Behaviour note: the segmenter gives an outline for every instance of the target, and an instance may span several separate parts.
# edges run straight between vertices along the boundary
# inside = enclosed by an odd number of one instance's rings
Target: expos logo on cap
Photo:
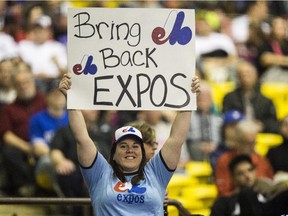
[[[235,123],[240,121],[244,119],[244,114],[240,112],[237,110],[228,110],[230,111],[226,111],[224,114],[224,125]]]
[[[121,139],[127,136],[133,136],[140,140],[142,144],[143,142],[142,135],[140,131],[137,129],[131,126],[125,126],[123,127],[122,127],[116,130],[114,136],[114,143],[116,143]]]

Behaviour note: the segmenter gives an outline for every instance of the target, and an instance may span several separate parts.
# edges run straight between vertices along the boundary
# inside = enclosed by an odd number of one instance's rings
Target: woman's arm
[[[95,145],[91,138],[89,136],[84,118],[82,114],[81,110],[68,110],[69,120],[69,124],[77,142],[77,153],[79,162],[82,166],[87,167],[91,165],[94,160],[96,156],[97,150]],[[69,74],[65,74],[62,79],[59,85],[59,90],[66,96],[67,96],[67,92],[70,88],[72,83],[71,82],[71,77]]]
[[[182,145],[186,140],[187,134],[189,130],[190,123],[191,117],[191,111],[179,111],[176,116],[172,126],[169,138],[167,139],[162,148],[161,151],[162,156],[165,162],[169,169],[176,169],[180,157]],[[195,93],[199,94],[200,92],[200,82],[197,76],[192,79],[192,83],[191,88],[193,93]]]
[[[274,65],[279,66],[283,66],[287,67],[288,65],[288,56],[284,56],[275,54],[272,52],[265,52],[261,55],[260,60],[263,66],[268,67]]]
[[[97,151],[95,144],[89,136],[85,122],[84,118],[81,111],[79,110],[68,110],[70,126],[77,142],[77,153],[79,162],[82,166],[86,167],[90,166],[95,159]]]

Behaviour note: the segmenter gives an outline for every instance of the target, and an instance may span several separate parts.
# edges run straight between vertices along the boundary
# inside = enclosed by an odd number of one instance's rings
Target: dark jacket
[[[288,159],[287,161],[288,155],[288,139],[283,137],[283,143],[280,145],[272,148],[268,151],[267,156],[267,157],[270,162],[275,173],[279,171],[283,171],[288,172]]]
[[[272,100],[266,97],[258,90],[256,90],[253,95],[251,99],[251,102],[254,109],[255,117],[258,120],[263,123],[265,129],[261,132],[268,133],[278,133],[278,122],[276,114],[276,110]],[[237,110],[245,114],[245,110],[243,94],[240,88],[236,88],[235,90],[225,95],[223,101],[223,110],[221,111],[225,112],[229,110]]]

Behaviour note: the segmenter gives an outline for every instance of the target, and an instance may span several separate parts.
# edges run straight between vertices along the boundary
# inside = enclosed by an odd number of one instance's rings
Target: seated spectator
[[[84,185],[83,179],[81,174],[77,156],[77,143],[71,130],[70,126],[65,126],[60,128],[56,131],[51,143],[50,149],[51,149],[50,155],[55,169],[56,179],[57,184],[59,184],[61,192],[66,197],[80,197],[87,196],[87,191]],[[108,161],[111,147],[112,144],[111,139],[113,136],[113,128],[106,123],[101,120],[100,111],[96,110],[84,110],[82,111],[89,134],[89,135],[94,141],[97,148],[104,156]],[[84,214],[83,213],[81,208],[73,208],[72,214],[76,216]],[[67,212],[67,208],[63,208],[64,213]]]
[[[4,32],[0,31],[0,48],[1,46],[0,53],[0,61],[9,58],[13,58],[18,56],[18,47],[16,42],[12,36]]]
[[[212,97],[212,92],[211,88],[208,83],[202,82],[201,85],[201,94],[197,98],[197,110],[194,112],[192,114],[193,123],[191,122],[189,131],[186,142],[188,152],[190,156],[190,160],[199,161],[209,161],[209,157],[212,152],[216,149],[220,141],[220,132],[222,123],[222,119],[220,115],[216,109]]]
[[[248,38],[249,32],[249,26],[251,22],[256,23],[261,26],[261,27],[265,33],[266,32],[269,25],[266,21],[268,17],[269,13],[269,8],[267,2],[268,1],[258,0],[255,0],[251,1],[245,1],[246,5],[246,7],[244,13],[237,16],[232,19],[231,26],[231,35],[233,40],[236,44],[237,45],[246,42]]]
[[[45,96],[37,91],[35,81],[31,69],[26,65],[22,64],[22,66],[16,68],[12,75],[12,83],[17,93],[17,98],[13,103],[5,105],[1,110],[0,127],[0,137],[3,144],[2,148],[3,154],[3,162],[5,166],[7,175],[8,183],[6,191],[9,195],[32,196],[34,192],[35,186],[33,171],[34,161],[33,153],[31,144],[29,142],[29,136],[28,131],[29,121],[32,115],[37,112],[46,108],[46,101]]]
[[[199,10],[196,15],[196,35],[195,39],[196,43],[195,52],[197,62],[200,67],[200,71],[204,74],[206,80],[219,82],[223,81],[234,80],[233,70],[230,69],[233,67],[234,61],[237,55],[237,51],[235,46],[231,38],[224,33],[220,33],[215,29],[213,29],[213,24],[210,22],[215,22],[215,20],[220,20],[216,13],[209,11],[203,11]],[[209,18],[213,15],[213,19]]]
[[[44,4],[41,2],[30,2],[27,4],[25,4],[22,10],[23,10],[23,21],[21,22],[21,26],[23,30],[25,37],[21,39],[32,39],[33,35],[34,34],[30,31],[32,26],[37,22],[37,19],[45,14]]]
[[[44,110],[38,112],[31,116],[29,123],[29,128],[30,142],[33,147],[33,151],[36,157],[39,158],[44,155],[48,155],[50,148],[50,144],[56,130],[61,127],[69,124],[68,115],[66,109],[66,101],[62,93],[56,88],[49,91],[47,95],[47,108]]]
[[[237,73],[238,85],[235,90],[226,94],[223,99],[223,112],[230,110],[237,110],[244,114],[246,119],[249,119],[255,121],[260,129],[261,132],[268,133],[278,133],[278,124],[275,107],[272,101],[261,93],[257,77],[257,72],[255,67],[250,63],[246,61],[242,60],[238,62],[236,70]]]
[[[280,134],[281,134],[283,138],[283,142],[279,146],[271,148],[268,152],[267,155],[267,157],[271,164],[276,175],[278,172],[284,174],[285,172],[288,176],[288,159],[287,161],[288,155],[288,115],[286,115],[280,122]]]
[[[197,59],[203,57],[213,57],[217,58],[231,57],[236,55],[236,48],[232,40],[228,36],[217,31],[220,26],[220,19],[218,16],[218,14],[213,11],[203,10],[199,10],[196,14],[196,38],[195,38],[197,46],[195,51]],[[220,43],[215,43],[214,39],[219,42]]]
[[[259,52],[258,59],[258,63],[261,67],[259,72],[263,72],[260,75],[260,83],[267,82],[281,82],[288,83],[288,51],[287,22],[284,18],[278,17],[274,17],[271,22],[271,31],[268,39],[264,41],[262,48]]]
[[[263,181],[258,178],[256,172],[256,167],[248,155],[239,155],[233,158],[229,164],[229,172],[237,189],[235,193],[229,196],[221,197],[217,198],[213,205],[211,209],[211,216],[235,216],[239,215],[246,216],[261,216],[282,215],[287,213],[288,209],[287,203],[288,193],[288,184],[284,190],[272,196],[274,197],[269,197],[271,191],[278,186],[273,186],[270,181]]]
[[[16,45],[15,53],[17,57],[18,56],[17,45],[18,42],[25,37],[25,35],[21,24],[24,23],[22,17],[23,8],[23,4],[19,2],[14,1],[8,3],[6,0],[6,6],[5,11],[4,13],[0,12],[2,17],[2,15],[6,17],[3,18],[3,21],[1,17],[1,22],[0,26],[3,25],[2,31],[11,36],[16,43],[14,46]]]
[[[259,54],[265,42],[267,37],[267,33],[263,32],[263,29],[262,29],[260,24],[256,22],[251,22],[249,25],[248,34],[248,38],[245,42],[238,45],[238,57],[244,59],[252,64],[257,68],[258,75],[260,78],[262,70],[259,64],[258,59]]]
[[[7,59],[5,60],[0,61],[0,107],[5,104],[8,104],[14,101],[16,97],[16,92],[13,86],[12,87],[11,76],[13,68],[13,63],[11,60]]]
[[[52,36],[51,21],[51,17],[45,15],[38,17],[36,23],[32,24],[31,34],[32,36],[28,39],[19,41],[19,54],[23,60],[31,65],[33,73],[36,79],[38,89],[46,93],[52,88],[57,86],[55,82],[66,72],[67,62],[67,54],[65,46],[59,42],[54,40]]]
[[[74,175],[73,172],[78,172],[78,161],[76,152],[77,144],[75,139],[69,126],[65,126],[60,128],[56,131],[51,143],[51,152],[50,154],[54,165],[56,170],[57,178],[65,196],[71,197],[76,196],[82,194],[83,191],[79,191],[79,188],[75,187],[76,183],[71,181],[72,177],[69,175]],[[99,110],[82,110],[83,115],[88,129],[89,135],[93,140],[97,140],[95,144],[99,150],[104,156],[108,160],[110,155],[111,139],[113,136],[113,129],[106,122],[102,122]],[[77,173],[76,177],[79,174],[79,178],[82,180],[81,174]],[[75,178],[79,180],[78,177]]]
[[[221,128],[220,137],[221,135],[220,142],[215,151],[210,154],[209,160],[212,167],[213,171],[215,171],[216,164],[219,157],[224,153],[234,148],[236,144],[235,135],[235,128],[238,122],[244,119],[244,115],[238,111],[236,110],[229,110],[231,111],[226,111],[223,116],[223,123]]]
[[[246,120],[241,120],[243,121],[238,122],[235,130],[235,135],[236,143],[235,147],[231,150],[224,153],[219,157],[216,164],[215,175],[215,181],[218,191],[219,196],[231,195],[236,189],[228,169],[228,165],[232,159],[236,156],[240,154],[246,154],[250,156],[252,160],[256,167],[257,178],[268,178],[273,179],[273,170],[270,163],[266,158],[259,155],[254,150],[256,139],[258,132],[258,127],[254,122]]]
[[[45,189],[48,193],[46,186],[39,180],[40,176],[46,175],[50,175],[49,171],[50,172],[53,167],[51,160],[49,156],[50,148],[51,141],[53,137],[56,130],[61,127],[65,126],[69,124],[68,115],[66,108],[66,100],[62,93],[57,89],[59,88],[54,88],[48,92],[47,97],[47,108],[36,113],[31,116],[29,123],[29,133],[30,141],[36,161],[35,174],[36,179],[36,183],[39,189]]]

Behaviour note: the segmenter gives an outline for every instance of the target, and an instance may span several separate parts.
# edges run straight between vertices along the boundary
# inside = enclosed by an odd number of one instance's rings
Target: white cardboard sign
[[[152,9],[120,8],[68,8],[68,68],[72,78],[72,86],[68,93],[67,105],[68,109],[128,110],[196,110],[196,99],[195,94],[191,93],[191,84],[195,71],[195,14],[193,9]]]

